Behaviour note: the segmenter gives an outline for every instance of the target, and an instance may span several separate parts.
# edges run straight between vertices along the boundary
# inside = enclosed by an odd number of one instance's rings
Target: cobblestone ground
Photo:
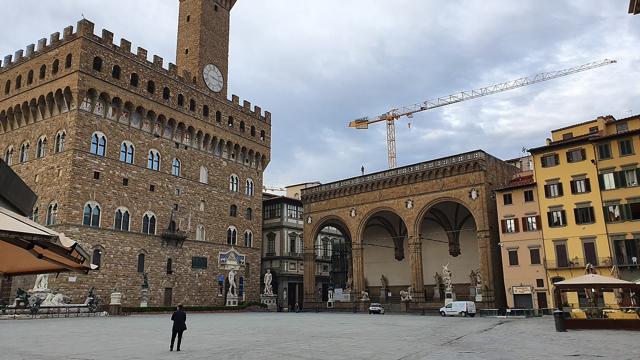
[[[640,359],[640,333],[623,331],[573,331],[556,334],[552,317],[532,319],[446,318],[431,316],[295,313],[240,313],[236,314],[188,314],[188,330],[185,334],[182,353],[169,352],[170,326],[169,315],[98,318],[86,318],[0,321],[0,359],[7,360],[70,359],[271,359],[544,359]]]

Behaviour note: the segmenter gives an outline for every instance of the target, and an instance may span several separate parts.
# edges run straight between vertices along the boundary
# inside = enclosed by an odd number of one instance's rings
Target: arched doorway
[[[422,244],[423,277],[425,286],[425,300],[430,301],[440,301],[444,296],[444,288],[441,278],[443,271],[443,266],[447,265],[452,274],[452,282],[458,300],[475,300],[476,290],[479,280],[481,283],[480,254],[477,237],[477,228],[475,219],[469,209],[464,205],[454,200],[445,200],[430,205],[425,208],[419,221],[418,231]],[[437,283],[440,283],[439,289],[435,288]]]
[[[383,302],[399,302],[401,290],[406,290],[411,284],[411,268],[408,247],[408,229],[403,219],[392,210],[381,210],[373,213],[366,219],[362,228],[362,240],[365,286],[368,290],[372,301]]]
[[[351,236],[346,225],[339,220],[335,219],[330,219],[322,223],[317,229],[316,234],[313,239],[313,249],[315,260],[315,295],[316,301],[323,302],[328,301],[329,290],[335,291],[339,289],[343,292],[347,292],[351,288],[353,283],[352,260],[352,243]]]

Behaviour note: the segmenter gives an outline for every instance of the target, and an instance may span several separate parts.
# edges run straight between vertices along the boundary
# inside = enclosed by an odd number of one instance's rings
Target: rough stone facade
[[[224,297],[218,296],[218,276],[227,274],[218,265],[218,254],[234,246],[238,252],[246,255],[246,269],[237,275],[243,278],[244,300],[259,301],[262,234],[262,195],[263,171],[270,161],[271,115],[234,95],[227,101],[225,92],[215,93],[207,89],[199,74],[171,64],[164,69],[162,58],[155,56],[149,62],[146,49],[139,48],[133,55],[130,42],[122,38],[119,46],[113,44],[113,34],[105,29],[98,37],[91,22],[82,19],[74,32],[73,27],[66,28],[62,36],[56,33],[12,57],[6,57],[0,67],[0,149],[3,159],[10,160],[12,167],[38,195],[36,220],[77,240],[88,252],[101,251],[100,269],[88,275],[64,274],[50,280],[50,286],[81,302],[91,286],[106,301],[115,288],[123,293],[125,306],[139,306],[143,273],[148,273],[150,307],[181,302],[191,305],[224,305]],[[226,72],[228,52],[228,16],[234,1],[181,0],[181,11],[185,5],[198,9],[219,4],[227,22],[226,30],[206,21],[197,23],[203,33],[216,32],[217,42],[202,45],[219,47],[201,51],[199,63],[215,63]],[[100,224],[84,225],[83,212],[87,203],[100,205]],[[129,231],[116,230],[116,210],[129,211]],[[142,234],[144,214],[156,218],[155,234]],[[121,146],[125,143],[134,147],[133,161],[121,161]],[[93,134],[106,138],[104,156],[92,146]],[[160,153],[159,170],[151,170],[147,159],[151,150]],[[192,269],[192,257],[206,257],[207,269]],[[228,245],[228,230],[231,226],[237,230],[235,243]],[[145,253],[144,271],[139,273],[137,258]],[[29,284],[31,279],[14,279],[13,286]],[[20,157],[23,144],[28,144],[27,159]],[[180,170],[174,174],[174,158],[180,161]],[[55,220],[51,219],[51,205],[57,205]],[[190,16],[205,19],[204,14],[193,11]],[[205,58],[214,52],[223,54],[213,59]],[[245,243],[246,232],[251,232],[250,243]],[[236,216],[231,216],[231,206],[236,205]],[[231,179],[236,176],[238,183],[232,187]],[[165,288],[171,295],[171,299],[165,299]],[[192,48],[200,46],[193,38]]]
[[[332,226],[341,230],[350,240],[352,248],[352,273],[353,279],[352,300],[359,301],[361,290],[372,290],[371,283],[366,283],[364,274],[363,235],[368,221],[381,211],[395,214],[406,224],[408,249],[405,250],[411,268],[410,275],[403,286],[412,286],[415,291],[414,298],[418,304],[424,304],[426,292],[434,290],[427,289],[423,272],[422,250],[423,244],[420,228],[424,217],[432,208],[444,202],[460,204],[470,212],[475,221],[480,270],[483,280],[484,306],[500,306],[504,304],[504,300],[496,207],[492,194],[494,189],[508,182],[517,169],[482,151],[476,151],[391,170],[339,181],[301,191],[305,210],[304,241],[304,261],[305,307],[310,307],[318,296],[314,280],[319,274],[314,251],[314,244],[318,233],[326,226]],[[459,279],[467,274],[459,274]]]

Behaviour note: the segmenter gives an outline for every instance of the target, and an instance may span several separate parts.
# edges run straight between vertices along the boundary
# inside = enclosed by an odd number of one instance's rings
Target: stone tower
[[[229,43],[230,13],[237,0],[180,0],[176,62],[180,71],[188,71],[198,85],[206,86],[204,75],[205,67],[210,64],[215,66],[221,75],[222,81],[221,89],[210,89],[226,99],[227,93],[228,67]],[[210,67],[210,76],[217,72],[214,68]]]

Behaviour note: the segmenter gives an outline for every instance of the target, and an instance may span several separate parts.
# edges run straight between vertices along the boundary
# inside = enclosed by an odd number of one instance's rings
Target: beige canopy
[[[21,275],[43,273],[55,273],[71,271],[76,272],[87,272],[93,268],[89,263],[89,256],[76,242],[68,238],[63,234],[57,233],[29,219],[0,206],[0,275]]]
[[[611,286],[620,285],[633,285],[633,283],[628,281],[622,280],[615,278],[594,274],[585,275],[558,282],[553,285],[558,286],[566,285],[564,286],[583,285],[613,285]]]

